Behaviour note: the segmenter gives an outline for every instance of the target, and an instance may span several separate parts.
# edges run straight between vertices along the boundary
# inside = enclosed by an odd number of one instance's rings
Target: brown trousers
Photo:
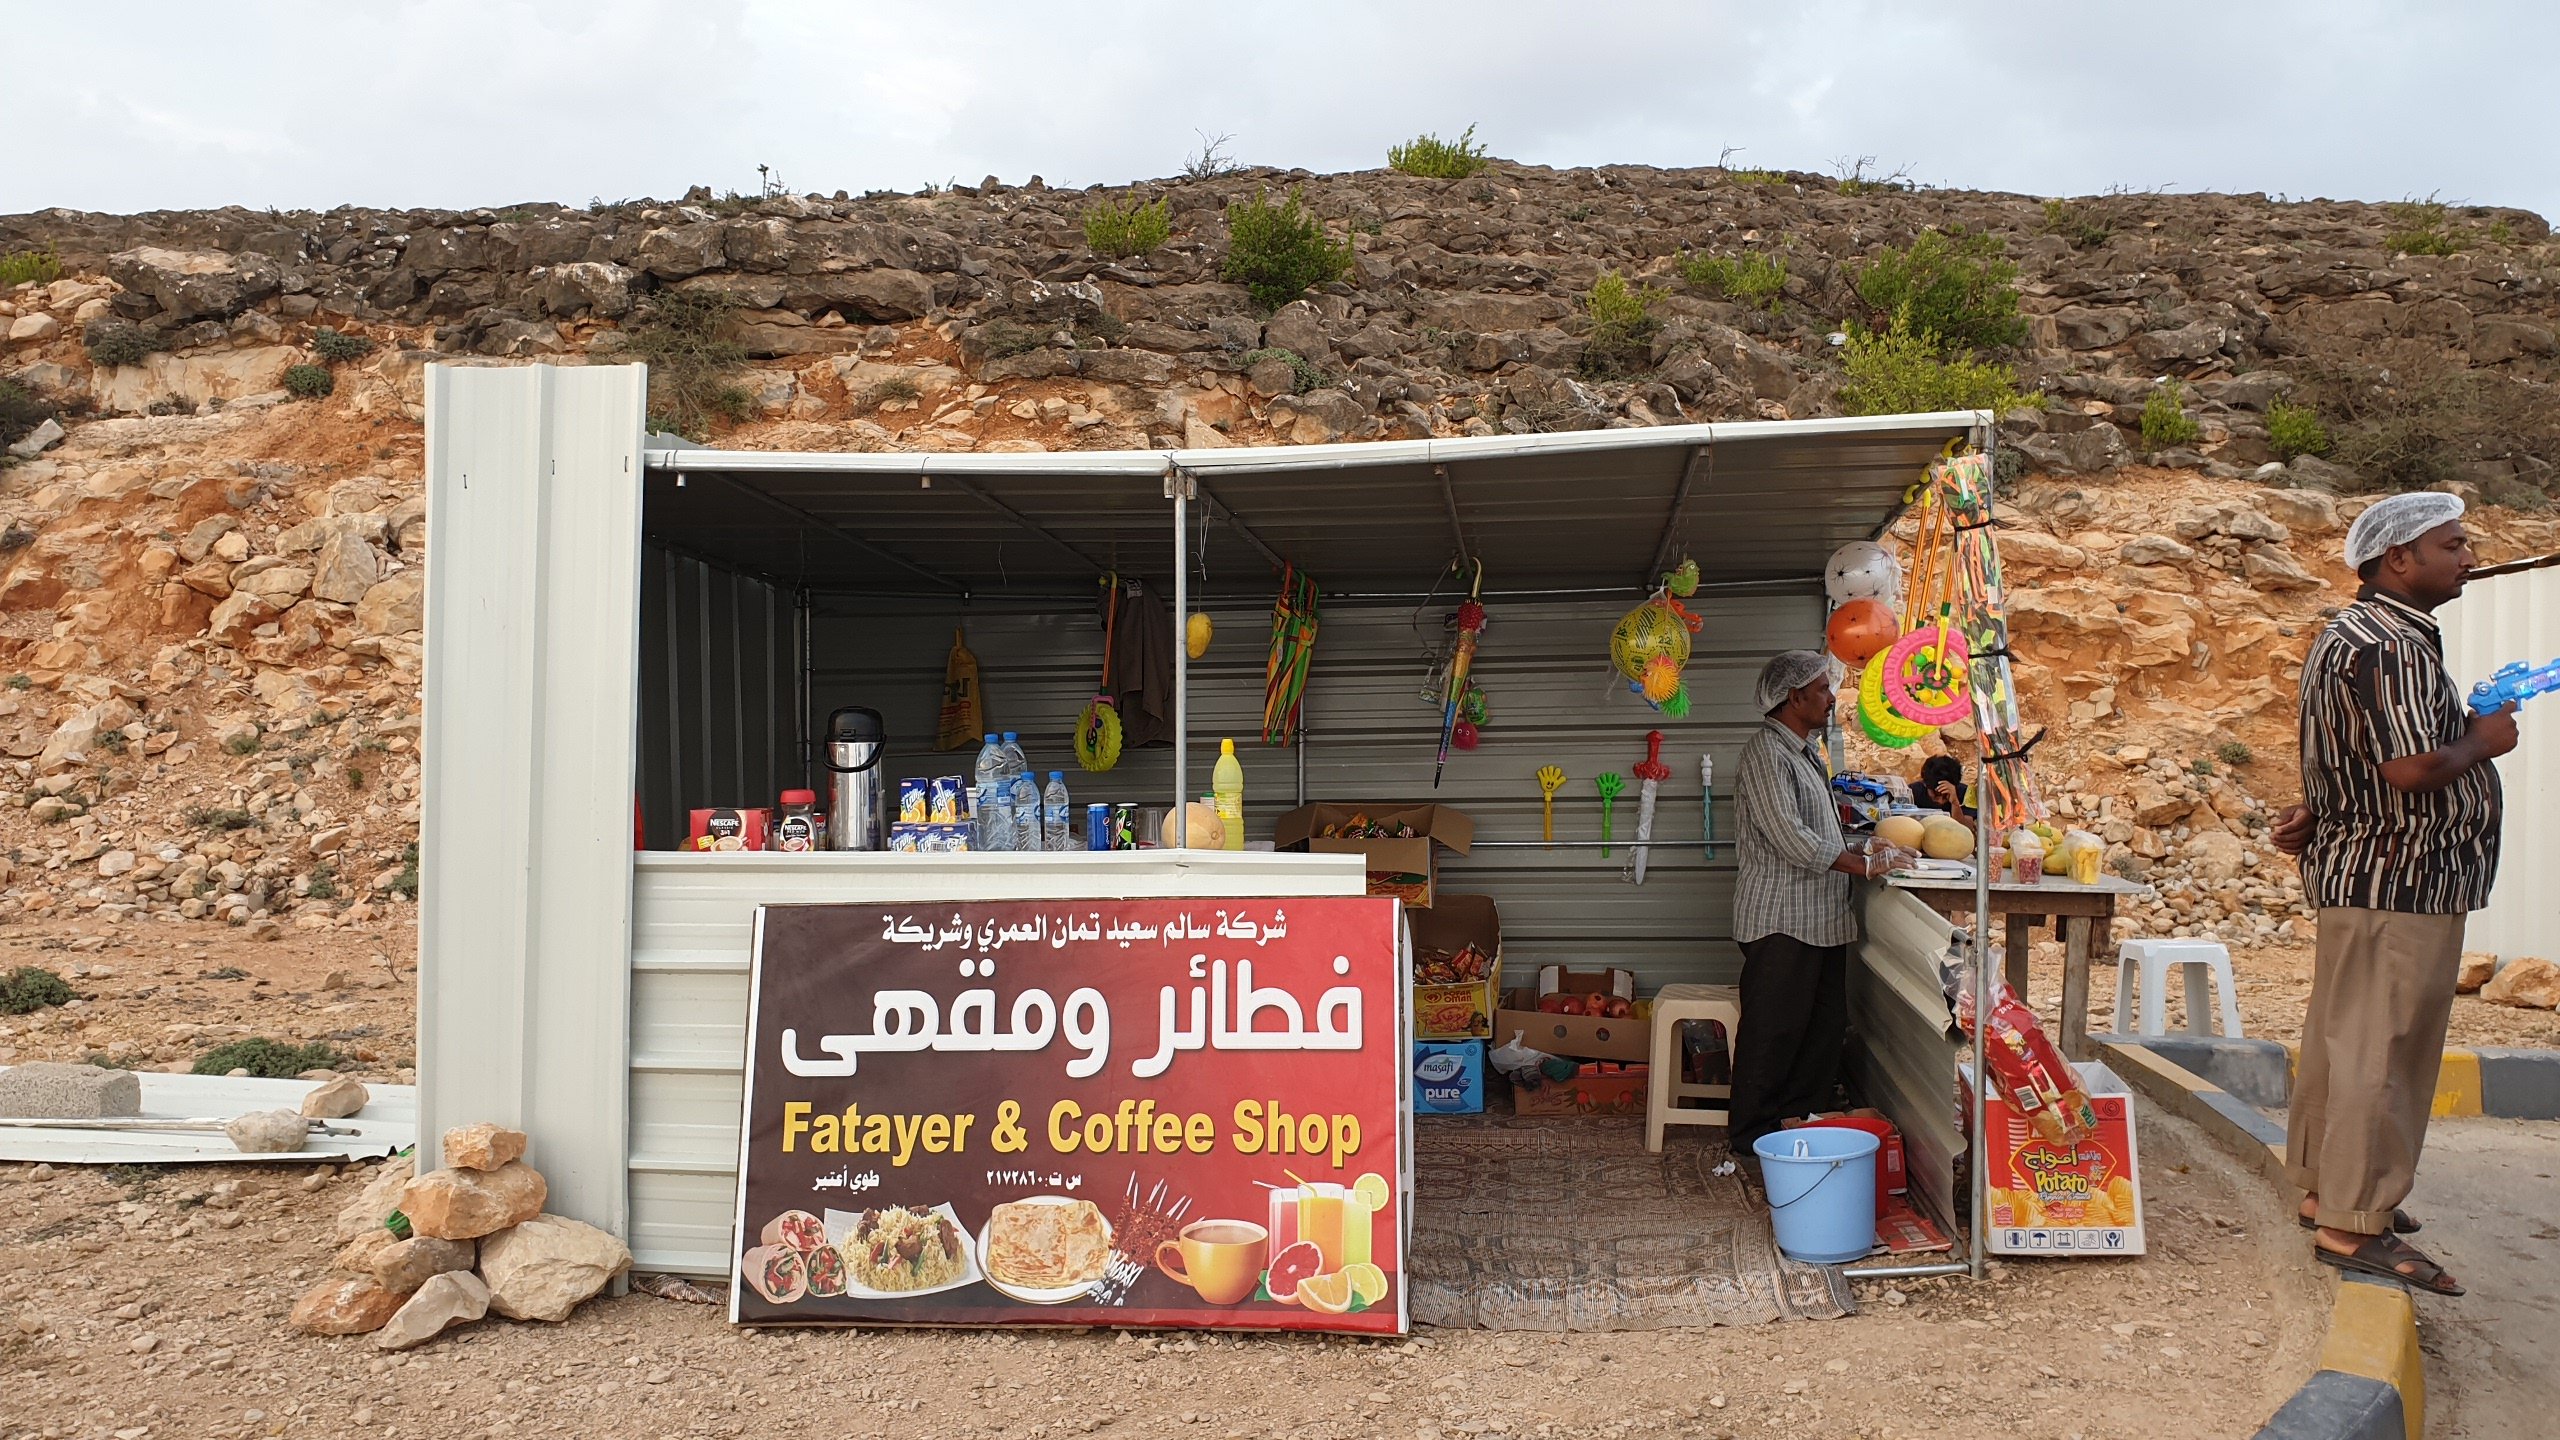
[[[2319,1197],[2317,1222],[2329,1228],[2371,1235],[2387,1232],[2392,1212],[2410,1193],[2430,1116],[2459,966],[2466,917],[2332,908],[2318,912],[2315,970],[2288,1120],[2287,1169],[2291,1183]]]

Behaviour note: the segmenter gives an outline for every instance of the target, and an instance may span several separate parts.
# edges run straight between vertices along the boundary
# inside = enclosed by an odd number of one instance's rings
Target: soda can
[[[928,823],[930,816],[929,785],[923,778],[904,778],[899,783],[899,799],[896,823],[909,824]]]
[[[1112,806],[1111,817],[1111,850],[1133,850],[1139,848],[1137,834],[1135,803],[1123,802]]]
[[[1106,851],[1113,848],[1112,807],[1109,803],[1096,802],[1086,806],[1086,843],[1088,851]]]

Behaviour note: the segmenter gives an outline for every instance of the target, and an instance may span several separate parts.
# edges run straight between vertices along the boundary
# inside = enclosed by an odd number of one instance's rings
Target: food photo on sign
[[[1285,900],[1170,900],[765,906],[757,914],[731,1317],[740,1323],[1099,1324],[1404,1333],[1409,1154],[1398,999],[1407,986],[1394,899],[1296,898]]]

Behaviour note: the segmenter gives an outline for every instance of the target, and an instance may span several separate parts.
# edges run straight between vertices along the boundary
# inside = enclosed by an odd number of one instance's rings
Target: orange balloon
[[[1899,636],[1898,621],[1892,610],[1881,601],[1869,598],[1850,601],[1833,611],[1826,628],[1827,645],[1831,654],[1853,668],[1863,666],[1871,657],[1892,645]]]

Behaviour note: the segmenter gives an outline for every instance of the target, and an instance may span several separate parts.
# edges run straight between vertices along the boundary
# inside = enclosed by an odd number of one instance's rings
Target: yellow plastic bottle
[[[1224,829],[1224,848],[1231,851],[1244,850],[1244,828],[1243,813],[1244,777],[1233,739],[1224,739],[1221,743],[1221,751],[1213,772],[1214,807]]]

